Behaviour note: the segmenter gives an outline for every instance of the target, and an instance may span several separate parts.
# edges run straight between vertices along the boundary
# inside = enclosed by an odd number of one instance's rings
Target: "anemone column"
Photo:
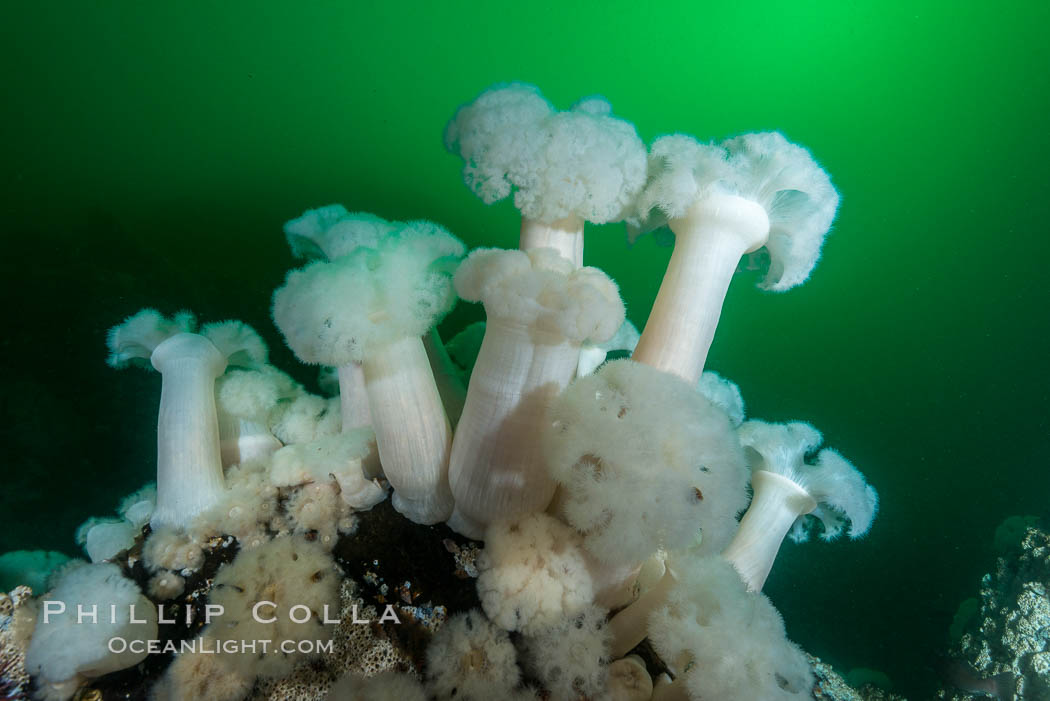
[[[337,373],[340,392],[340,401],[342,424],[342,428],[344,432],[363,427],[372,426],[372,421],[365,386],[364,372],[360,363],[352,362],[337,367]]]
[[[549,224],[523,217],[520,236],[519,248],[524,251],[539,248],[552,248],[558,251],[560,255],[573,263],[578,268],[583,266],[584,234],[584,222],[579,216],[572,215]]]
[[[723,553],[723,557],[734,565],[751,590],[760,591],[771,570],[783,539],[799,517],[812,512],[818,503],[801,487],[786,477],[764,470],[754,472],[751,482],[754,494],[751,505],[741,521],[740,527],[730,544]]]
[[[496,519],[544,510],[553,496],[556,485],[547,472],[538,439],[549,403],[571,381],[577,365],[580,345],[569,342],[559,334],[531,329],[525,324],[490,318],[469,385],[468,394],[450,458],[450,481],[456,504],[449,526],[469,537],[482,538],[485,525]]]
[[[223,373],[227,365],[226,357],[205,337],[190,333],[179,333],[160,343],[152,353],[151,364],[162,376],[162,387],[158,419],[158,466],[157,505],[150,522],[154,528],[165,526],[181,527],[218,502],[225,488],[222,468],[218,421],[214,395],[215,379]]]
[[[764,244],[769,228],[769,221],[762,207],[741,197],[722,195],[702,200],[692,207],[684,218],[670,220],[670,226],[676,235],[675,247],[648,320],[632,357],[638,361],[677,375],[693,384],[699,380],[719,319],[724,300],[740,257]]]
[[[381,463],[394,490],[392,501],[394,508],[416,523],[431,524],[443,521],[452,512],[452,496],[448,483],[448,463],[451,440],[451,430],[422,340],[418,337],[409,337],[390,344],[367,356],[362,365],[366,392]]]
[[[607,341],[624,321],[624,309],[615,284],[595,268],[579,268],[550,247],[522,251],[475,249],[461,265],[455,276],[456,290],[464,300],[483,302],[488,317],[485,333],[471,377],[464,409],[454,438],[448,476],[457,504],[448,525],[468,537],[481,538],[488,523],[546,509],[556,488],[547,470],[541,443],[550,402],[570,382],[576,370],[582,344],[589,339]]]

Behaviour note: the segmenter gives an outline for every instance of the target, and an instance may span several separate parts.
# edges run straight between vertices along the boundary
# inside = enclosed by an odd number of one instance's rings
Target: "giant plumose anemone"
[[[198,326],[193,314],[144,308],[109,330],[109,365],[151,367],[161,374],[155,482],[123,501],[116,515],[88,520],[77,534],[90,562],[26,557],[25,581],[37,583],[25,661],[37,698],[70,699],[91,685],[154,698],[262,699],[262,689],[301,688],[300,698],[395,699],[734,700],[809,698],[814,677],[762,588],[784,536],[861,537],[875,517],[878,496],[862,475],[805,423],[769,423],[746,417],[742,392],[730,381],[704,368],[730,282],[742,256],[765,248],[769,265],[760,287],[779,292],[803,283],[812,273],[838,207],[838,193],[810,153],[778,132],[745,134],[709,144],[685,134],[664,135],[648,146],[604,98],[589,96],[560,112],[533,85],[495,85],[457,110],[444,130],[445,148],[462,159],[464,183],[487,205],[511,197],[521,214],[520,249],[474,248],[430,221],[395,222],[333,204],[308,209],[283,226],[291,253],[305,260],[272,295],[272,321],[300,362],[323,366],[330,398],[315,395],[268,362],[267,348],[255,331],[237,320]],[[625,221],[630,238],[667,225],[675,247],[652,309],[639,335],[610,276],[584,261],[584,227]],[[487,318],[444,343],[435,329],[458,301],[481,303]],[[102,628],[77,628],[67,611],[78,603],[123,610]],[[159,643],[136,653],[106,645],[114,637]],[[366,652],[354,642],[358,623],[378,636]],[[279,652],[245,651],[244,643],[272,640]],[[368,607],[387,610],[379,621],[357,621]],[[181,606],[182,623],[168,623],[166,605]]]

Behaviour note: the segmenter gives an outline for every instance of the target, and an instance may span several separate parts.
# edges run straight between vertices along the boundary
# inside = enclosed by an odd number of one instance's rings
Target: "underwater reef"
[[[74,699],[545,699],[625,701],[894,698],[869,685],[862,695],[793,643],[776,608],[762,590],[783,542],[863,537],[878,514],[877,491],[814,425],[749,418],[738,386],[704,367],[735,274],[759,272],[759,287],[779,294],[807,281],[838,211],[839,195],[810,152],[776,132],[744,134],[713,143],[674,133],[646,145],[604,99],[592,96],[559,111],[533,85],[496,85],[460,108],[445,127],[445,148],[463,160],[463,182],[487,205],[509,198],[522,214],[519,249],[472,249],[434,221],[396,222],[331,204],[307,211],[283,226],[291,252],[304,261],[272,295],[272,319],[300,362],[318,367],[318,395],[272,364],[260,334],[240,320],[199,321],[191,311],[144,308],[111,328],[107,338],[109,366],[158,374],[156,481],[119,501],[114,513],[89,520],[74,534],[87,559],[70,561],[42,552],[8,553],[0,565],[19,585],[2,601],[3,689],[9,698]],[[584,260],[587,225],[623,223],[628,243],[650,233],[673,250],[652,309],[641,331],[630,321],[614,280]],[[487,319],[446,340],[435,327],[459,302],[481,304]],[[977,667],[998,674],[1003,661]]]
[[[949,658],[943,665],[942,675],[949,686],[938,691],[937,698],[953,701],[970,701],[983,698],[1012,699],[1050,699],[1050,533],[1033,517],[1010,517],[996,532],[996,546],[1003,554],[997,558],[994,569],[982,577],[977,597],[962,602],[951,630],[953,641]]]

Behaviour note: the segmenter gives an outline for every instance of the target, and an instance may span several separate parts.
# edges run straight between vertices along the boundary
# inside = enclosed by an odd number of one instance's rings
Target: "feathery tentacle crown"
[[[452,273],[465,251],[465,245],[441,227],[426,220],[400,224],[390,223],[390,229],[374,245],[358,244],[347,254],[330,261],[319,260],[289,274],[285,283],[274,295],[273,316],[287,343],[302,362],[338,366],[360,361],[371,352],[401,338],[421,337],[450,309],[455,300],[452,284]],[[386,228],[375,222],[369,222],[368,228],[378,232]]]
[[[585,97],[567,111],[557,112],[533,85],[516,83],[491,87],[472,102],[461,107],[445,129],[446,148],[464,159],[463,177],[467,186],[488,205],[514,194],[514,203],[525,218],[548,223],[572,217],[599,224],[622,220],[631,210],[634,199],[645,183],[646,151],[632,124],[613,116],[610,104],[602,97]]]
[[[504,319],[540,330],[551,332],[577,344],[587,341],[601,342],[611,338],[624,321],[624,308],[615,283],[598,268],[586,267],[578,269],[551,249],[535,249],[528,251],[493,249],[476,249],[463,262],[455,275],[456,292],[466,301],[483,303],[488,317]]]
[[[768,268],[760,287],[772,291],[784,291],[805,281],[816,265],[824,239],[832,224],[840,199],[827,174],[804,148],[791,143],[779,132],[746,134],[725,140],[720,145],[700,143],[688,135],[674,134],[658,138],[649,150],[648,183],[637,199],[637,218],[630,221],[629,238],[633,241],[643,233],[659,228],[669,220],[684,217],[695,204],[714,194],[736,195],[756,203],[764,209],[769,219],[769,232],[764,247],[768,255]]]
[[[787,478],[807,492],[818,504],[810,514],[803,515],[795,522],[789,535],[796,542],[807,541],[818,519],[823,525],[822,539],[830,541],[845,531],[850,538],[858,538],[869,530],[877,510],[878,502],[877,491],[865,481],[864,476],[839,453],[831,448],[818,449],[823,441],[821,433],[810,424],[799,422],[779,424],[750,419],[737,430],[753,472],[764,470]],[[813,462],[807,459],[816,452]]]

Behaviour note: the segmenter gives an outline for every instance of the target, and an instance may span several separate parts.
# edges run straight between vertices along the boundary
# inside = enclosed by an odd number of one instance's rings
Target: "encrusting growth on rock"
[[[257,677],[278,677],[286,675],[300,662],[310,657],[294,644],[299,641],[322,641],[332,636],[332,626],[323,624],[325,616],[334,616],[339,608],[339,573],[330,555],[321,546],[298,537],[279,537],[257,548],[240,552],[234,560],[220,568],[212,584],[209,605],[221,607],[222,613],[208,624],[200,634],[198,649],[178,654],[158,688],[156,698],[161,701],[204,697],[233,701],[244,698]],[[272,641],[274,649],[243,652],[238,647],[243,641]],[[223,641],[235,642],[236,652],[226,652]],[[280,641],[291,641],[291,645],[277,646]]]
[[[427,701],[427,696],[420,682],[412,675],[403,672],[387,671],[368,678],[351,675],[342,678],[333,685],[326,698],[329,701]]]

